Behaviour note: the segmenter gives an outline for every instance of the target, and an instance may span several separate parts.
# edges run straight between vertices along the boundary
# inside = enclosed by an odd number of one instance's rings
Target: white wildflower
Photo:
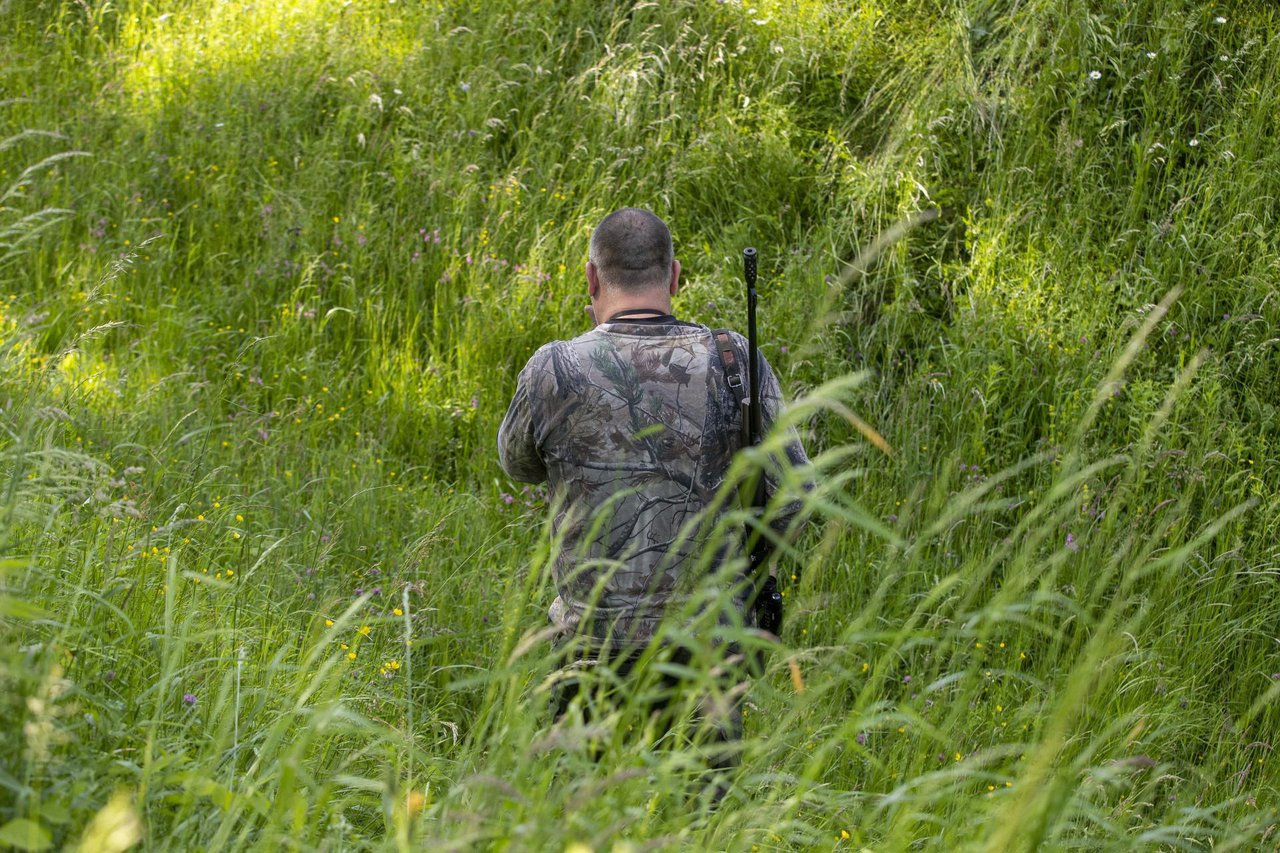
[[[1101,71],[1095,70],[1090,71],[1088,76],[1093,80],[1099,80],[1102,76]]]
[[[1227,23],[1227,18],[1223,16],[1217,16],[1214,20],[1217,25],[1223,25]]]

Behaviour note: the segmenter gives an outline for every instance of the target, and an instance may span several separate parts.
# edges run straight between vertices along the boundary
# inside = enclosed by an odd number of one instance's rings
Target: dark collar
[[[672,314],[660,312],[656,309],[636,308],[634,309],[625,309],[616,313],[607,319],[605,323],[611,323],[623,321],[633,323],[650,323],[661,324],[677,322],[677,318]]]

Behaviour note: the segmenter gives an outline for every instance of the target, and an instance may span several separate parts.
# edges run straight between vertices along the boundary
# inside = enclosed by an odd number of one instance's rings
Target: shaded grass
[[[152,846],[435,847],[609,845],[971,847],[1256,847],[1274,834],[1276,445],[1275,156],[1275,12],[1158,2],[1109,11],[1044,0],[1019,6],[758,4],[352,7],[308,2],[281,11],[183,2],[155,7],[19,2],[4,44],[2,188],[42,158],[81,148],[92,156],[47,163],[1,213],[0,227],[58,209],[3,270],[5,554],[2,817],[37,820],[58,844],[73,840],[118,787],[130,792]],[[769,677],[751,686],[744,768],[725,808],[689,807],[695,753],[611,735],[600,762],[588,754],[592,730],[547,725],[542,651],[521,641],[541,627],[547,599],[542,497],[500,479],[491,444],[518,367],[537,344],[582,329],[580,266],[591,224],[620,203],[648,204],[671,221],[689,281],[678,310],[713,326],[742,324],[732,259],[746,242],[762,246],[767,352],[796,396],[857,369],[869,380],[822,389],[804,421],[812,449],[829,451],[804,568],[787,590],[792,622]],[[942,216],[907,232],[842,289],[827,279],[876,234],[927,208]],[[881,431],[895,453],[872,451],[835,399]],[[644,729],[639,710],[625,702],[609,733]]]

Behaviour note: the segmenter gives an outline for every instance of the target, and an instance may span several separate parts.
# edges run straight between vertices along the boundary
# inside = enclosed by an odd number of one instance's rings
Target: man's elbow
[[[536,484],[547,481],[547,474],[545,466],[538,460],[532,460],[507,453],[499,448],[499,463],[506,474],[514,480],[525,483]]]

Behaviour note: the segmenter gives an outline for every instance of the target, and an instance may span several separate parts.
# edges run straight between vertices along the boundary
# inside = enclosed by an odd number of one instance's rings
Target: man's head
[[[673,275],[678,275],[678,266],[675,261],[670,231],[661,219],[647,210],[636,208],[622,208],[605,217],[592,233],[589,252],[588,278],[597,277],[604,287],[617,292],[634,294],[655,289],[665,290],[674,284]]]

